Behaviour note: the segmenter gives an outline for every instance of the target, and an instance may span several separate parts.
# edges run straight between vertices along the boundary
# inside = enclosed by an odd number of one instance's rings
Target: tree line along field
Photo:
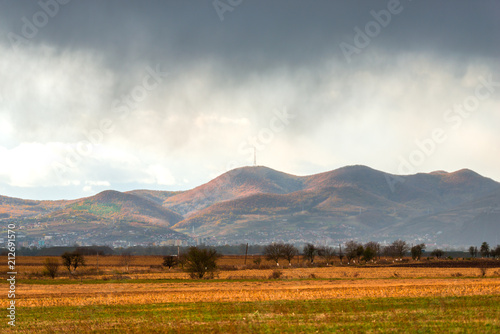
[[[16,291],[17,325],[14,330],[5,319],[0,325],[2,332],[40,333],[67,332],[105,332],[126,333],[155,332],[203,333],[288,332],[342,331],[355,332],[471,332],[500,332],[500,261],[491,259],[414,261],[407,259],[395,261],[383,258],[367,265],[342,265],[337,261],[328,266],[320,262],[311,265],[302,257],[293,258],[291,267],[285,260],[278,268],[275,263],[256,256],[248,256],[245,264],[245,256],[222,256],[217,262],[219,269],[214,279],[193,280],[180,268],[162,268],[162,256],[132,256],[127,259],[121,256],[85,256],[86,266],[78,268],[73,276],[61,266],[55,280],[42,275],[45,257],[20,257],[16,259],[18,278]],[[1,308],[7,308],[7,285],[4,279],[2,286]],[[260,264],[253,263],[257,258],[261,258]]]

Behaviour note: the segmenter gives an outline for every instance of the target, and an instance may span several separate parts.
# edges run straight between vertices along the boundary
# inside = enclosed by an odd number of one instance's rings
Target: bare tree
[[[177,260],[177,262],[181,267],[181,269],[184,269],[184,265],[185,266],[187,262],[186,253],[182,252],[184,253],[179,253]]]
[[[132,254],[128,251],[126,251],[121,254],[121,265],[125,266],[126,267],[126,271],[129,272],[129,266],[131,263],[133,258]]]
[[[195,247],[190,247],[186,255],[186,268],[185,270],[189,273],[191,278],[195,278],[199,279],[206,278],[213,278],[215,270],[217,269],[216,261],[220,256],[215,249],[202,249]]]
[[[345,255],[348,261],[348,264],[355,258],[358,256],[359,249],[360,245],[361,247],[363,246],[359,243],[355,241],[351,240],[351,241],[346,242],[345,247]]]
[[[334,248],[328,246],[325,246],[318,248],[318,256],[322,257],[325,261],[327,266],[331,263],[336,254]]]
[[[162,265],[165,267],[168,267],[169,270],[174,266],[177,264],[177,256],[168,255],[163,257],[163,261]]]
[[[59,261],[56,259],[50,258],[46,258],[44,263],[45,273],[53,279],[54,279],[57,274],[59,267]]]
[[[314,244],[308,243],[303,247],[304,256],[309,259],[310,263],[313,263],[314,261],[315,255],[317,254],[317,250],[315,246],[313,245]]]
[[[339,244],[339,254],[338,254],[341,264],[343,264],[343,261],[344,253],[343,253],[341,244]]]
[[[85,266],[85,260],[83,256],[80,252],[76,250],[76,251],[69,253],[71,252],[66,252],[62,255],[61,256],[63,260],[63,264],[68,270],[71,274],[71,268],[73,268],[73,272],[75,272],[79,266]]]
[[[264,249],[264,254],[266,257],[266,259],[271,261],[275,261],[277,266],[279,266],[279,260],[284,257],[283,249],[285,244],[281,243],[274,243],[267,245]]]
[[[365,249],[370,248],[374,253],[374,257],[378,257],[380,260],[381,252],[381,247],[379,243],[374,241],[369,241],[371,242],[366,243],[364,247]]]
[[[68,252],[65,252],[65,253],[61,255],[62,261],[63,259],[63,264],[67,269],[69,272],[70,273],[71,273],[72,259],[72,253]]]
[[[395,255],[401,259],[405,256],[405,255],[410,249],[409,245],[404,241],[399,239],[392,242],[391,247],[393,247]]]
[[[298,249],[294,246],[291,244],[283,244],[282,247],[282,253],[284,258],[289,262],[289,266],[293,265],[291,263],[291,262],[293,259],[298,253]]]
[[[397,258],[395,257],[397,256],[396,253],[395,248],[391,245],[390,245],[383,247],[382,254],[387,257]]]

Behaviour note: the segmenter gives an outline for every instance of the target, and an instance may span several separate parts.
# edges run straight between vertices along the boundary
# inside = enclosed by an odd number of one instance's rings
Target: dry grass
[[[282,278],[291,279],[311,278],[311,277],[327,279],[342,278],[428,278],[451,277],[480,277],[484,274],[477,268],[423,268],[401,267],[380,267],[339,265],[327,267],[309,267],[302,262],[302,258],[295,258],[291,268],[287,265],[278,267],[274,263],[267,261],[262,257],[262,262],[260,266],[254,265],[253,260],[260,256],[249,256],[245,265],[243,256],[224,256],[217,262],[221,269],[218,274],[219,279],[258,279],[267,278],[278,268],[282,273]],[[86,278],[112,279],[122,275],[135,279],[187,279],[188,275],[179,268],[169,270],[160,266],[163,261],[161,256],[135,256],[130,260],[128,272],[120,256],[99,256],[99,272],[97,272],[97,258],[93,256],[85,256],[86,266],[78,269],[77,273],[79,277]],[[26,256],[17,257],[16,264],[19,279],[32,278],[42,278],[44,257]],[[500,272],[500,261],[497,268],[488,268],[485,277],[498,277]],[[59,270],[59,279],[72,277],[62,265]]]
[[[19,292],[18,303],[19,307],[48,306],[72,306],[105,305],[140,304],[182,302],[266,301],[285,300],[306,300],[340,298],[395,297],[461,296],[484,295],[500,295],[500,279],[491,278],[489,279],[419,279],[336,280],[332,281],[318,280],[285,281],[281,280],[265,281],[225,281],[221,282],[205,281],[165,283],[120,283],[98,284],[65,284],[61,285],[31,284],[20,284],[18,288]],[[1,302],[2,307],[6,306],[6,299]]]
[[[377,327],[380,331],[421,332],[444,330],[450,328],[461,329],[465,320],[472,332],[480,332],[484,326],[498,326],[498,302],[500,294],[500,267],[491,266],[483,277],[480,268],[427,268],[348,266],[318,267],[280,267],[281,278],[269,279],[277,267],[263,261],[262,269],[251,269],[244,265],[242,257],[223,257],[219,263],[224,269],[218,272],[218,280],[189,280],[187,274],[178,269],[157,268],[163,259],[154,256],[134,257],[129,266],[130,272],[126,273],[119,256],[99,257],[99,273],[95,272],[95,257],[86,257],[87,266],[78,270],[78,275],[69,279],[66,269],[60,268],[64,276],[53,279],[35,275],[36,279],[24,280],[43,270],[44,257],[18,257],[17,268],[19,281],[16,286],[16,305],[19,317],[19,331],[24,333],[53,332],[161,332],[169,326],[182,333],[240,332],[247,327],[259,332],[334,332],[347,331],[372,332]],[[0,308],[7,308],[7,285],[5,281],[1,286]],[[436,307],[441,310],[442,315],[435,316]],[[415,323],[420,324],[420,329],[414,329]],[[253,258],[247,260],[253,267]],[[471,313],[470,306],[478,310]],[[366,305],[366,309],[360,309],[360,305]]]

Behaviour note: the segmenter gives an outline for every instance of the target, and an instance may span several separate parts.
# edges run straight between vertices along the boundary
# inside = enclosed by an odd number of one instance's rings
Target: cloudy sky
[[[143,189],[179,190],[193,188],[234,167],[253,164],[253,146],[257,149],[257,164],[294,174],[307,175],[358,163],[391,173],[400,174],[469,168],[500,182],[500,130],[500,3],[496,1],[305,1],[291,0],[105,1],[51,0],[33,1],[5,0],[0,2],[0,195],[37,199],[65,199],[89,196],[106,189],[126,190]]]

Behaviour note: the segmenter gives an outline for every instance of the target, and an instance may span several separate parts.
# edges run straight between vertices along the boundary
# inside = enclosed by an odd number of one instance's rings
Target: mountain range
[[[108,243],[114,240],[132,240],[136,242],[148,240],[185,239],[189,236],[203,238],[208,243],[265,243],[274,241],[327,243],[334,244],[351,239],[389,241],[400,238],[410,241],[441,245],[469,245],[487,241],[492,244],[500,243],[500,183],[466,169],[450,173],[442,171],[402,176],[394,175],[357,165],[308,176],[296,176],[261,166],[238,168],[225,173],[205,184],[190,190],[174,192],[167,191],[135,190],[127,192],[105,191],[91,197],[68,201],[37,201],[0,197],[0,216],[2,220],[22,219],[29,228],[26,232],[28,237],[53,234],[57,231],[67,236],[79,235],[77,242]]]

